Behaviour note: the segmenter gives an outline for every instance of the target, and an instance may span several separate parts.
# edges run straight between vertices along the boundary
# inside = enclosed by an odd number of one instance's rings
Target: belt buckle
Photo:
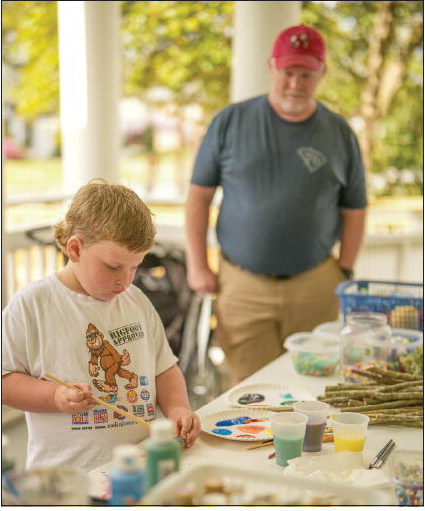
[[[290,275],[273,275],[270,277],[276,280],[286,280],[290,278],[292,276]]]

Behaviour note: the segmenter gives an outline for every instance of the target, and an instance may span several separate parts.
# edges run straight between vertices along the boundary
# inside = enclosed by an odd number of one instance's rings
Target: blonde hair
[[[139,196],[133,191],[125,186],[110,184],[104,181],[99,183],[92,180],[78,190],[72,200],[64,219],[54,226],[54,237],[59,248],[67,255],[67,242],[72,235],[79,234],[88,246],[101,241],[111,241],[119,243],[125,246],[130,250],[136,252],[146,251],[154,246],[156,231],[152,219],[153,214]]]

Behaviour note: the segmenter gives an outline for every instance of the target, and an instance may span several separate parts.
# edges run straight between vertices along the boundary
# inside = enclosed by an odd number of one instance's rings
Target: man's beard
[[[309,101],[304,98],[298,98],[294,101],[283,97],[278,99],[278,104],[282,111],[289,114],[295,115],[300,114],[307,110],[309,106]]]

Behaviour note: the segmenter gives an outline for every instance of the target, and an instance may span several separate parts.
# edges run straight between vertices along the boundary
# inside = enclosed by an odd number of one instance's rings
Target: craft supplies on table
[[[310,400],[315,399],[313,395],[304,389],[293,385],[285,385],[269,382],[271,383],[259,383],[252,385],[246,385],[242,384],[235,387],[226,393],[226,401],[232,406],[250,408],[266,408],[275,411],[283,410],[292,411],[292,406],[296,401]]]
[[[374,497],[379,493],[379,503],[393,505],[397,502],[389,471],[392,455],[380,470],[369,470],[368,467],[376,454],[391,437],[396,444],[407,449],[422,449],[423,441],[423,429],[392,425],[380,424],[368,428],[367,436],[363,453],[363,463],[352,467],[347,461],[348,452],[334,453],[334,446],[332,442],[323,442],[322,450],[318,452],[303,452],[300,458],[289,460],[289,467],[282,467],[269,457],[274,450],[272,441],[265,445],[262,440],[249,442],[237,441],[228,441],[224,437],[210,434],[203,431],[191,448],[182,450],[179,473],[173,474],[154,488],[156,495],[164,497],[163,488],[167,490],[172,488],[164,483],[177,477],[181,490],[179,498],[184,499],[192,498],[191,488],[182,488],[188,481],[186,475],[189,471],[197,476],[202,474],[200,464],[207,463],[211,465],[221,464],[225,460],[230,460],[236,471],[247,469],[254,477],[254,485],[269,489],[264,483],[264,475],[272,474],[272,477],[295,476],[302,480],[303,487],[308,483],[320,488],[329,483],[338,485],[343,484],[345,494],[364,497],[365,505],[374,503],[368,490],[373,490]],[[294,369],[290,355],[286,353],[268,364],[256,373],[196,411],[201,420],[230,408],[228,397],[231,391],[234,397],[240,396],[248,388],[249,392],[257,393],[258,386],[274,384],[287,388],[297,388],[316,398],[325,393],[325,387],[337,386],[338,378],[336,374],[322,378],[301,375]],[[105,492],[105,482],[109,467],[105,465],[90,472],[91,488],[90,497],[101,499]],[[232,411],[241,416],[249,416],[251,412],[264,411],[269,415],[270,410],[256,410],[245,407],[231,405]],[[141,457],[145,456],[143,442],[139,445]],[[359,457],[354,453],[355,462],[359,463]],[[252,478],[246,478],[250,487]],[[336,413],[337,409],[331,409],[330,414]],[[325,428],[325,435],[329,432]],[[248,497],[254,496],[251,492]]]
[[[377,489],[363,488],[361,492],[353,490],[352,486],[340,483],[329,483],[325,481],[317,481],[280,473],[243,468],[234,464],[227,463],[205,464],[200,463],[188,469],[172,475],[159,484],[144,496],[142,504],[147,505],[189,505],[187,499],[190,499],[190,505],[364,505],[382,505],[390,503],[386,492]],[[181,503],[182,493],[186,500],[186,504]]]
[[[388,359],[388,368],[397,371],[406,371],[408,369],[406,355],[414,353],[419,348],[423,348],[423,332],[417,330],[393,328],[391,330],[391,342],[390,351]],[[422,368],[423,370],[423,363]]]
[[[391,438],[378,453],[374,458],[369,465],[369,469],[373,469],[375,468],[379,469],[385,463],[395,446],[395,442]]]
[[[112,467],[109,473],[110,493],[109,505],[133,505],[139,503],[145,491],[146,485],[146,477],[144,468],[136,446],[123,444],[115,447],[113,453]]]
[[[24,507],[29,506],[84,506],[90,504],[89,489],[87,477],[82,471],[70,466],[53,466],[49,467],[39,467],[31,469],[27,471],[20,471],[10,474],[10,483],[14,493],[5,493],[2,485],[2,504],[20,506]]]
[[[254,409],[246,412],[239,409],[223,410],[201,418],[201,428],[203,432],[228,440],[243,441],[241,442],[268,440],[272,439],[272,434],[270,422],[270,417],[273,412],[266,410],[260,410]]]
[[[387,322],[386,314],[364,311],[366,312],[353,312],[346,315],[346,323],[342,329],[340,335],[340,344],[341,356],[340,373],[344,381],[351,382],[360,382],[366,380],[358,372],[372,365],[376,365],[386,368],[390,350],[391,336],[391,329]]]
[[[400,506],[424,506],[423,491],[424,482],[423,459],[423,452],[403,450],[400,450],[395,452],[392,458],[392,469],[397,499]]]
[[[335,372],[339,364],[340,357],[339,346],[339,341],[336,337],[309,332],[300,332],[291,335],[284,340],[284,347],[290,352],[295,369],[299,374],[317,376],[330,376]]]
[[[179,470],[180,463],[181,445],[173,436],[173,424],[171,420],[163,418],[158,418],[152,423],[151,430],[151,436],[144,442],[144,446],[146,453],[147,487],[151,487],[170,474]]]

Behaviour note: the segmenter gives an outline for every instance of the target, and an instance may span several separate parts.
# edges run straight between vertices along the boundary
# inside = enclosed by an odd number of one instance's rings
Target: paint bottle
[[[110,471],[109,476],[110,490],[111,496],[108,505],[134,505],[140,503],[142,497],[145,491],[145,471],[142,465],[142,461],[139,450],[133,445],[124,444],[115,447],[113,451],[113,465]]]
[[[18,505],[19,501],[18,499],[19,495],[14,485],[13,480],[15,465],[15,461],[11,454],[11,448],[9,439],[6,435],[2,434],[1,468],[2,490],[2,505]]]
[[[180,444],[173,436],[173,423],[168,419],[157,419],[151,423],[150,436],[144,443],[146,452],[147,482],[148,489],[158,483],[162,479],[170,474],[179,470],[181,448]]]

